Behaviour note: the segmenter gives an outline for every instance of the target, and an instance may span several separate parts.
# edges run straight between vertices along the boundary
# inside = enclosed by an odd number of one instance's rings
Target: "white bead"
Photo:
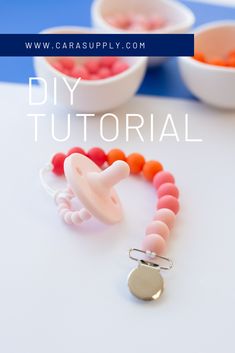
[[[70,209],[64,208],[60,210],[59,211],[59,216],[64,219],[64,215],[71,210],[68,210]]]
[[[64,203],[58,204],[58,211],[63,210],[61,209],[66,209],[70,210],[70,205],[68,203],[62,202]]]

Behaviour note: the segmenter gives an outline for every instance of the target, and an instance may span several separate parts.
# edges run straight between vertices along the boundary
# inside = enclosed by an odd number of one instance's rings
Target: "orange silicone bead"
[[[143,169],[143,174],[145,178],[149,181],[152,181],[155,175],[159,172],[163,170],[163,167],[160,162],[151,160],[145,163]]]
[[[221,58],[217,57],[219,58],[213,58],[209,60],[208,59],[208,64],[218,66],[227,66],[226,61]]]
[[[198,61],[206,63],[204,62],[206,62],[206,58],[204,54],[201,52],[196,52],[193,58]]]
[[[230,57],[228,58],[235,57],[235,49],[231,51],[230,51],[228,55]]]
[[[234,57],[232,56],[231,55],[227,61],[227,65],[230,67],[231,67],[235,68],[235,54]]]
[[[115,161],[120,160],[126,161],[126,157],[123,151],[119,149],[113,149],[109,151],[107,155],[107,161],[109,165],[110,165],[115,162]]]
[[[127,158],[127,160],[126,160],[130,168],[130,172],[133,174],[137,174],[141,172],[145,163],[145,159],[141,154],[137,153],[131,153]]]

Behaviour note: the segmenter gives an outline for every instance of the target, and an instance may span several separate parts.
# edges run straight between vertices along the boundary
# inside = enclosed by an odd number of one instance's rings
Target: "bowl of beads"
[[[195,53],[194,57],[183,57],[179,58],[179,65],[182,77],[186,85],[192,94],[204,102],[213,106],[224,109],[235,109],[235,21],[224,21],[222,22],[215,22],[199,27],[195,32]]]
[[[92,8],[92,21],[94,27],[110,33],[148,33],[152,34],[159,33],[173,34],[178,33],[187,33],[191,28],[195,22],[195,18],[192,12],[184,5],[176,1],[170,0],[136,0],[132,1],[120,0],[94,0]],[[165,58],[159,57],[150,57],[148,63],[150,66],[157,65],[164,61]]]
[[[143,57],[47,57],[35,57],[34,62],[35,70],[38,76],[46,81],[48,95],[54,97],[55,82],[56,80],[57,100],[58,103],[69,107],[77,111],[85,113],[96,113],[110,111],[125,103],[136,93],[143,79],[146,70],[147,62],[147,58]],[[66,33],[71,34],[88,33],[92,33],[91,29],[87,28],[73,27],[56,27],[44,31],[41,33],[51,33],[61,34]],[[71,89],[73,89],[73,101],[71,105]]]

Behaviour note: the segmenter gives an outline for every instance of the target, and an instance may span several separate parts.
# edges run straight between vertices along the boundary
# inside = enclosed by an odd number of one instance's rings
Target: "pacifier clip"
[[[59,215],[67,225],[79,226],[83,222],[88,221],[92,216],[107,224],[114,224],[121,221],[123,214],[122,206],[114,186],[132,174],[142,174],[145,179],[152,183],[157,192],[158,200],[154,217],[146,228],[146,234],[142,244],[141,249],[133,248],[129,250],[129,258],[138,262],[137,267],[131,271],[128,277],[128,286],[130,291],[135,297],[145,300],[156,300],[161,296],[164,286],[161,270],[168,270],[172,268],[172,261],[162,255],[165,251],[170,232],[174,225],[176,216],[179,210],[179,192],[172,174],[164,170],[160,162],[154,160],[148,161],[139,153],[133,153],[126,157],[123,151],[119,149],[113,149],[106,154],[102,149],[97,147],[91,149],[86,153],[81,147],[73,147],[67,154],[61,153],[55,154],[50,163],[40,170],[40,177],[43,187],[55,200]],[[49,186],[46,180],[46,174],[51,172],[57,175],[64,175],[67,182],[67,188],[63,190],[56,190]],[[79,199],[83,206],[80,210],[73,209],[72,202],[75,197]]]

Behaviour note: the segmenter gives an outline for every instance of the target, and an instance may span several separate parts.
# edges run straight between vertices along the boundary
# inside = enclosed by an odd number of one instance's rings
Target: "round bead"
[[[74,153],[78,153],[86,156],[86,152],[84,151],[85,150],[79,147],[74,147],[72,148],[68,151],[67,156],[68,156]]]
[[[147,226],[146,231],[146,235],[153,234],[157,234],[161,235],[166,241],[168,239],[169,235],[170,232],[168,227],[164,222],[157,220],[158,221],[154,221]]]
[[[107,69],[107,68],[111,68],[112,66],[118,59],[117,57],[112,57],[112,56],[110,57],[102,57],[100,60],[100,66]]]
[[[144,239],[142,245],[142,250],[145,251],[150,251],[155,253],[159,255],[163,253],[164,252],[166,247],[166,243],[164,239],[158,234],[148,234]]]
[[[152,181],[155,175],[164,169],[160,162],[156,161],[149,161],[145,163],[143,169],[143,174],[145,178],[149,181]]]
[[[89,60],[84,63],[85,68],[87,69],[90,74],[97,74],[99,70],[100,66],[100,62],[97,60]]]
[[[71,76],[75,78],[79,78],[79,77],[84,80],[89,80],[90,76],[88,70],[83,66],[79,67],[76,67],[71,70],[69,74]]]
[[[175,213],[171,210],[166,208],[162,208],[158,210],[157,211],[153,219],[155,221],[161,221],[165,223],[171,231],[172,227],[173,228],[175,221],[175,217],[176,219]]]
[[[88,151],[87,156],[95,163],[100,167],[106,162],[107,158],[107,157],[105,153],[101,148],[95,147]]]
[[[107,155],[107,160],[109,165],[113,164],[115,161],[120,160],[126,161],[126,157],[123,151],[119,149],[113,149],[109,151]]]
[[[170,195],[166,195],[159,199],[157,205],[157,209],[167,208],[171,210],[176,214],[179,212],[179,204],[178,199]]]
[[[158,174],[157,173],[153,179],[153,184],[156,189],[158,189],[160,186],[161,185],[165,183],[175,183],[175,180],[172,174],[166,171],[160,171]]]
[[[164,183],[163,185],[162,183],[158,190],[157,194],[159,199],[164,196],[166,195],[170,195],[175,197],[178,198],[179,196],[179,191],[175,184],[169,183]]]
[[[145,163],[145,159],[144,158],[141,154],[137,153],[131,153],[127,158],[127,162],[130,168],[130,172],[133,174],[137,174],[141,172]]]
[[[74,225],[78,225],[82,223],[82,221],[80,217],[79,212],[73,212],[71,216],[71,220]]]
[[[52,170],[53,173],[59,176],[64,174],[64,163],[66,156],[64,153],[58,153],[54,155],[51,161],[53,167]]]
[[[58,60],[61,65],[62,65],[64,69],[68,70],[72,70],[75,66],[76,63],[74,58],[68,57],[60,57]]]
[[[125,71],[129,68],[129,64],[126,62],[118,60],[119,61],[115,62],[111,69],[113,75],[117,75]]]
[[[69,225],[73,224],[72,219],[73,212],[69,211],[67,211],[64,215],[64,219],[65,223],[69,224]]]
[[[99,70],[98,75],[100,79],[104,79],[109,77],[111,76],[111,72],[109,68],[103,67]]]

